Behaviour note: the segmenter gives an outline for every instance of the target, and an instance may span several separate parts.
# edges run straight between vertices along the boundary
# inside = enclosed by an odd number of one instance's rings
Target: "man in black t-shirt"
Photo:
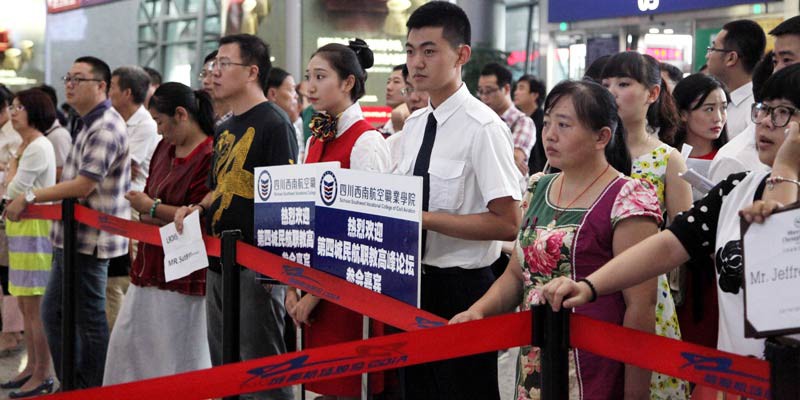
[[[254,207],[253,172],[255,167],[290,164],[296,163],[297,145],[291,146],[294,135],[291,124],[282,112],[263,95],[270,66],[268,46],[256,36],[240,34],[222,37],[216,59],[210,63],[215,97],[224,100],[231,108],[233,116],[218,126],[215,136],[214,155],[209,181],[211,192],[198,204],[179,208],[174,219],[180,231],[184,216],[196,210],[206,218],[209,233],[219,237],[224,230],[238,229],[242,231],[242,240],[253,244],[254,232]],[[286,349],[283,340],[285,310],[283,304],[285,288],[281,286],[265,287],[257,280],[258,274],[248,269],[242,269],[240,280],[240,358],[246,360],[284,353]],[[211,351],[212,364],[216,366],[222,364],[222,348],[221,277],[219,259],[209,256],[206,299],[209,347]],[[242,399],[293,399],[291,386],[271,391],[241,395]]]

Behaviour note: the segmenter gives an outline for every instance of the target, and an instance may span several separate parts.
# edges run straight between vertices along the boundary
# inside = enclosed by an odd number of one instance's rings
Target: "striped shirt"
[[[130,218],[130,204],[123,196],[130,189],[131,166],[125,121],[111,106],[110,100],[105,100],[79,120],[82,126],[73,144],[62,172],[62,181],[74,180],[79,174],[96,182],[96,188],[85,198],[78,199],[79,204],[103,213],[126,219]],[[79,224],[77,230],[77,249],[80,254],[93,255],[99,259],[108,259],[126,254],[128,250],[128,238]],[[60,220],[52,224],[51,237],[54,247],[63,248],[63,225]]]

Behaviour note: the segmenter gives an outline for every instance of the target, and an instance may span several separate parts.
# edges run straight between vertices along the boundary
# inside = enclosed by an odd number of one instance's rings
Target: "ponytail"
[[[214,132],[214,114],[213,103],[209,94],[202,90],[195,90],[194,93],[197,103],[197,112],[194,117],[201,129],[207,136],[213,136]]]
[[[183,107],[194,121],[198,123],[203,133],[208,136],[212,136],[214,132],[213,111],[213,107],[210,95],[201,90],[193,90],[189,87],[181,83],[175,82],[168,82],[159,86],[151,98],[148,108],[153,109],[162,114],[174,117],[177,107]]]
[[[658,99],[648,108],[647,117],[648,125],[654,128],[658,128],[658,135],[660,140],[665,143],[672,146],[675,142],[675,135],[677,130],[680,125],[680,119],[674,99],[668,90],[665,82],[661,79],[660,86],[661,90]]]
[[[612,136],[610,142],[606,145],[605,152],[606,159],[613,168],[629,177],[632,169],[632,159],[627,144],[627,132],[620,117],[619,121],[616,127],[612,132]]]
[[[328,61],[336,72],[340,79],[344,80],[352,75],[355,80],[354,86],[350,93],[351,100],[354,102],[366,94],[366,84],[367,74],[366,69],[371,68],[374,63],[374,57],[373,53],[364,40],[356,38],[346,46],[338,43],[331,43],[319,48],[312,56],[319,55]]]

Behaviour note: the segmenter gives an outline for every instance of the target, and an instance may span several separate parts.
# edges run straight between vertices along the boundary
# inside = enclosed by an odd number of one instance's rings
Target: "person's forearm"
[[[505,218],[502,216],[489,211],[478,214],[460,215],[437,212],[427,212],[423,213],[423,228],[457,238],[469,240],[498,240],[511,241],[515,239],[518,232],[518,224],[519,218]]]
[[[59,183],[53,186],[34,190],[33,193],[36,195],[36,203],[57,201],[69,198],[83,198],[88,196],[95,188],[96,182],[82,176],[77,177],[77,178]]]
[[[598,270],[587,277],[593,284],[599,295],[603,295],[619,291],[633,286],[671,270],[689,260],[689,255],[676,236],[670,230],[665,230],[644,240],[613,258]]]
[[[522,302],[523,289],[522,284],[511,272],[506,272],[498,278],[486,293],[475,303],[470,308],[485,317],[496,315],[509,312],[515,309]],[[507,268],[511,268],[515,267],[512,262]]]
[[[798,186],[791,182],[776,182],[771,185],[768,184],[763,196],[762,200],[773,200],[785,205],[791,204],[798,201]],[[771,178],[778,177],[798,181],[798,171],[790,166],[789,165],[775,164],[770,176]]]
[[[639,304],[632,304],[627,306],[623,322],[623,326],[653,334],[655,327],[655,302],[643,301]],[[625,369],[625,380],[624,391],[626,400],[635,399],[648,399],[649,395],[650,383],[652,374],[650,370],[644,369],[626,364]]]

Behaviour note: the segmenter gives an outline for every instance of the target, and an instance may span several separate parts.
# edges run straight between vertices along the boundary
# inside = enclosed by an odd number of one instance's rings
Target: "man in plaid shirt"
[[[113,109],[107,97],[111,74],[108,64],[94,57],[82,57],[77,59],[63,79],[65,85],[67,102],[80,114],[80,129],[64,166],[61,182],[53,186],[27,192],[15,199],[7,208],[7,217],[16,221],[28,203],[50,202],[77,197],[80,204],[103,213],[126,219],[130,218],[130,204],[124,197],[130,186],[131,168],[125,122],[118,112]],[[77,318],[77,385],[82,388],[101,386],[109,335],[105,311],[105,297],[109,259],[128,253],[128,238],[78,224],[76,264],[81,269]],[[61,333],[63,262],[63,223],[57,220],[52,226],[53,261],[51,275],[42,303],[42,316],[45,330],[55,366],[61,363]]]
[[[528,160],[532,148],[535,142],[536,132],[533,120],[515,107],[510,97],[512,77],[509,70],[497,63],[489,63],[482,69],[477,90],[480,100],[494,110],[510,128],[514,147],[514,160],[518,168],[524,177],[528,175]]]

